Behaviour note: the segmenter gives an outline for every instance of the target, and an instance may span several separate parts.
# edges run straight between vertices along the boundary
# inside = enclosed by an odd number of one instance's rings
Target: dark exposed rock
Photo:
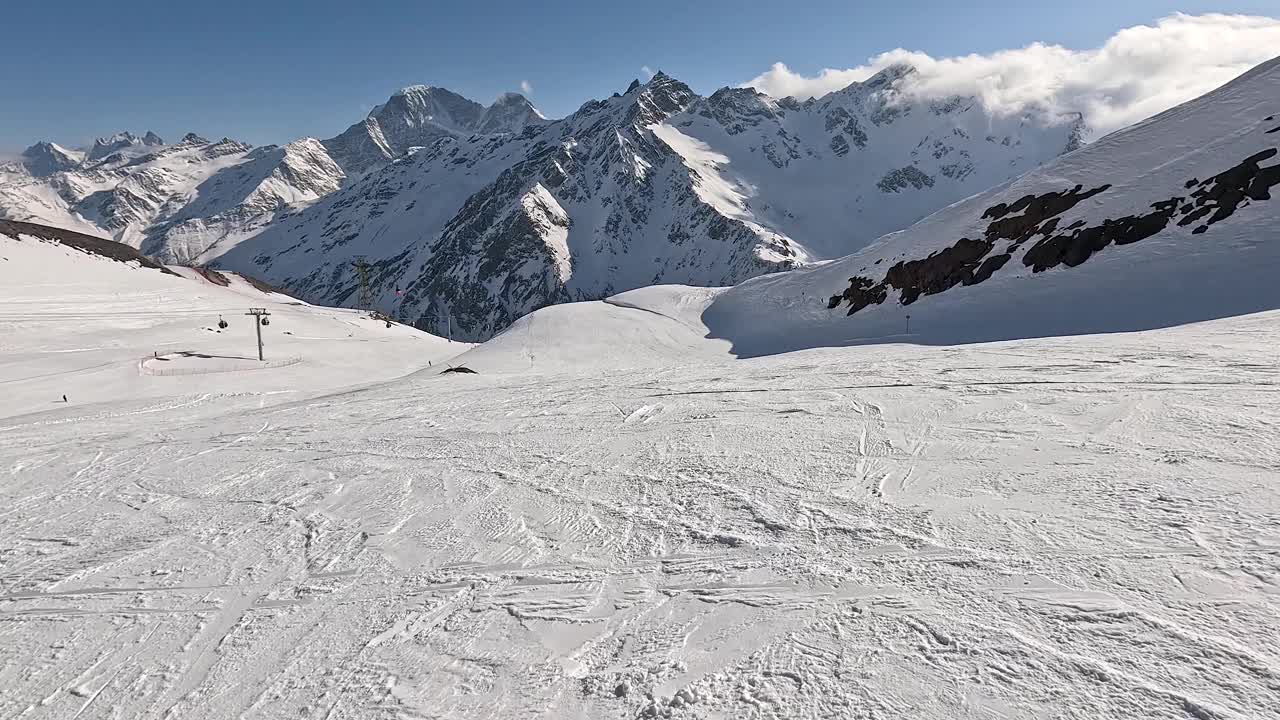
[[[841,107],[837,107],[825,117],[825,128],[827,132],[837,131],[841,126],[851,118],[850,113],[845,109]]]
[[[777,119],[778,115],[772,100],[767,96],[751,88],[726,88],[719,90],[710,96],[697,111],[701,115],[714,120],[724,127],[728,134],[737,135],[764,122]]]
[[[1082,264],[1094,253],[1113,243],[1120,245],[1132,244],[1151,237],[1164,230],[1175,216],[1184,215],[1178,223],[1182,228],[1209,218],[1206,222],[1192,231],[1195,235],[1204,234],[1210,226],[1231,216],[1246,199],[1257,200],[1270,200],[1270,188],[1280,183],[1280,166],[1262,168],[1259,164],[1280,154],[1275,148],[1248,157],[1238,165],[1205,181],[1192,181],[1186,184],[1186,188],[1199,187],[1192,193],[1193,203],[1183,204],[1184,197],[1176,197],[1152,204],[1152,213],[1106,220],[1100,225],[1079,229],[1072,233],[1046,238],[1028,250],[1023,259],[1024,264],[1037,272],[1062,264],[1072,267]]]
[[[925,259],[901,262],[893,266],[886,272],[885,280],[893,287],[901,291],[900,300],[903,305],[910,305],[922,294],[937,294],[962,283],[969,284],[981,260],[992,248],[992,242],[963,238],[954,245],[932,254]]]
[[[478,374],[476,371],[464,366],[449,367],[439,374]]]
[[[857,116],[850,113],[842,107],[836,107],[825,117],[825,128],[827,132],[839,133],[838,137],[843,136],[847,148],[849,142],[860,148],[866,148],[868,137],[861,127]]]
[[[910,186],[918,190],[934,186],[934,179],[914,166],[907,166],[889,172],[877,183],[877,187],[884,193],[896,193]]]
[[[1260,164],[1280,154],[1280,149],[1273,148],[1246,158],[1238,165],[1204,181],[1193,179],[1184,184],[1186,189],[1193,189],[1190,201],[1180,195],[1153,203],[1150,213],[1107,219],[1093,226],[1080,219],[1059,233],[1060,216],[1081,202],[1111,189],[1109,184],[1085,191],[1080,184],[1067,191],[1025,196],[1012,203],[999,203],[987,209],[981,217],[990,220],[983,241],[966,238],[921,260],[902,261],[889,268],[882,283],[863,276],[850,278],[850,288],[828,300],[830,310],[848,302],[850,315],[870,305],[886,301],[889,287],[900,291],[900,304],[909,305],[923,295],[938,294],[958,285],[976,285],[990,278],[1010,261],[1013,251],[1035,236],[1043,236],[1022,256],[1023,263],[1037,273],[1061,265],[1075,268],[1109,245],[1121,246],[1136,243],[1161,233],[1178,217],[1181,228],[1200,223],[1192,232],[1196,235],[1205,234],[1212,225],[1227,218],[1250,201],[1271,200],[1271,189],[1280,184],[1280,165],[1264,167]],[[1004,253],[986,257],[1000,240],[1012,240]]]
[[[1085,146],[1085,137],[1087,130],[1087,126],[1084,120],[1083,114],[1078,114],[1076,123],[1069,138],[1064,148],[1063,154],[1073,152]]]
[[[1068,234],[1054,236],[1040,241],[1025,253],[1022,262],[1036,273],[1061,264],[1073,267],[1083,264],[1094,253],[1114,242],[1118,244],[1128,244],[1148,238],[1165,229],[1173,213],[1172,208],[1166,207],[1148,215],[1124,217],[1116,220],[1106,219],[1101,225],[1083,228]]]
[[[1000,203],[990,208],[983,214],[982,219],[993,219],[985,234],[988,240],[1009,239],[1017,241],[1025,240],[1035,233],[1044,221],[1062,214],[1084,200],[1093,197],[1110,189],[1111,185],[1104,185],[1084,192],[1081,185],[1076,185],[1072,190],[1058,193],[1049,193],[1039,196],[1027,195],[1010,205]],[[1013,213],[1022,213],[1018,215],[1009,216]]]
[[[1214,213],[1207,223],[1212,225],[1231,216],[1246,198],[1257,201],[1271,199],[1269,189],[1280,183],[1280,165],[1264,168],[1260,167],[1261,162],[1274,158],[1280,151],[1273,148],[1248,157],[1239,165],[1201,183],[1200,188],[1191,193],[1199,207],[1209,206],[1214,208]]]
[[[965,285],[974,285],[983,282],[991,277],[995,272],[999,270],[1010,260],[1011,256],[1009,253],[1002,254],[989,257],[974,271],[972,277],[964,282]]]
[[[841,294],[833,296],[829,302],[829,308],[833,309],[839,305],[841,301],[848,301],[850,308],[847,314],[851,315],[869,305],[883,303],[887,297],[887,288],[885,283],[874,284],[872,280],[864,277],[852,277],[850,281],[850,287]]]
[[[940,168],[941,173],[946,177],[957,181],[962,180],[969,175],[973,173],[975,168],[973,163],[969,161],[947,164]]]

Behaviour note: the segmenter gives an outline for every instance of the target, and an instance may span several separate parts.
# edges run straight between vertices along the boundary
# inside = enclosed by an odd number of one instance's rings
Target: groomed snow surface
[[[1145,332],[936,347],[883,344],[736,359],[699,321],[715,291],[652,287],[603,302],[548,307],[457,359],[480,374],[438,374],[457,344],[254,290],[138,269],[37,240],[0,241],[0,718],[300,718],[753,718],[1265,718],[1280,709],[1280,454],[1276,359],[1280,313],[1263,313]],[[269,307],[268,358],[302,358],[292,366],[244,369],[253,340],[246,307]],[[139,367],[172,362],[219,372],[155,377]],[[219,312],[232,327],[213,332]]]

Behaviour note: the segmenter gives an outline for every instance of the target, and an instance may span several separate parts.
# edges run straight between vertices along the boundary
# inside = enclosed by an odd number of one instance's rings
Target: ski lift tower
[[[373,302],[370,284],[370,273],[371,267],[367,261],[365,256],[361,255],[356,257],[353,266],[356,272],[359,286],[358,308],[367,312],[372,308]]]
[[[270,315],[269,311],[264,308],[251,308],[245,315],[255,317],[255,327],[257,335],[258,353],[258,357],[260,361],[264,361],[261,328],[269,323],[268,318]]]

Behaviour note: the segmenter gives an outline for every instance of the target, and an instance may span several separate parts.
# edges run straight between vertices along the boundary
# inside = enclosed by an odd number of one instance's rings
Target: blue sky
[[[483,102],[529,82],[533,102],[551,117],[570,113],[586,100],[620,91],[646,67],[665,70],[702,92],[752,79],[780,60],[799,73],[858,66],[874,54],[900,47],[940,56],[990,52],[1040,41],[1081,49],[1098,47],[1120,28],[1151,22],[1176,11],[1280,15],[1277,0],[1078,0],[1053,4],[1019,0],[899,0],[872,2],[797,0],[782,3],[720,0],[630,2],[619,7],[587,0],[561,1],[413,2],[409,0],[212,2],[46,0],[9,3],[4,11],[5,37],[0,47],[0,153],[10,153],[42,138],[73,145],[120,129],[155,130],[170,140],[190,130],[212,137],[230,136],[258,144],[287,141],[303,135],[330,136],[354,122],[398,87],[419,82],[448,87]]]

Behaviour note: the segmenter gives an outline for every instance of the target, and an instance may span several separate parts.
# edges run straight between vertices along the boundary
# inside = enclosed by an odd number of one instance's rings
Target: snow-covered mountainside
[[[101,238],[28,223],[0,220],[0,407],[0,418],[50,410],[50,403],[68,394],[70,404],[83,409],[102,403],[125,401],[165,407],[176,394],[195,406],[213,397],[237,397],[244,393],[299,398],[310,392],[387,380],[427,367],[470,348],[399,325],[390,325],[357,311],[313,306],[277,292],[257,281],[237,274],[158,265],[129,246]],[[268,308],[270,325],[262,328],[266,361],[258,362],[256,329],[245,313],[250,307]],[[358,357],[377,358],[376,362],[353,362]]]
[[[1262,65],[1216,91],[1090,145],[1011,182],[954,205],[845,259],[790,274],[757,279],[726,292],[710,308],[705,319],[717,337],[733,340],[736,353],[760,354],[811,346],[886,341],[949,343],[1159,327],[1280,307],[1280,203],[1272,199],[1280,187],[1280,61]]]
[[[187,262],[220,252],[266,225],[281,210],[294,204],[311,202],[336,190],[345,176],[317,140],[303,139],[282,147],[257,147],[225,138],[213,142],[190,133],[176,144],[166,144],[152,132],[141,138],[123,133],[96,141],[86,153],[70,152],[52,143],[39,143],[28,150],[19,161],[0,167],[0,217],[37,222],[110,237],[166,259]]]
[[[172,146],[150,131],[140,138],[127,131],[98,139],[86,150],[72,150],[50,142],[36,143],[15,162],[0,166],[0,217],[45,223],[93,234],[105,234],[169,261],[198,262],[219,255],[266,226],[281,212],[298,209],[337,190],[347,178],[374,170],[442,137],[518,132],[546,121],[522,95],[506,93],[488,108],[445,90],[415,85],[400,91],[343,134],[325,141],[305,137],[284,146],[255,147],[227,139],[212,143],[191,133]]]
[[[160,147],[165,144],[163,140],[153,132],[148,131],[143,137],[139,138],[131,133],[126,131],[104,138],[98,138],[87,152],[85,158],[88,162],[94,162],[104,159],[113,154],[122,152],[145,153],[148,148]]]
[[[398,91],[385,103],[373,109],[367,117],[338,136],[324,141],[326,149],[348,175],[357,176],[383,166],[405,155],[413,148],[427,145],[440,138],[469,136],[473,134],[520,133],[526,126],[543,124],[546,120],[523,96],[513,93],[504,94],[488,108],[446,89],[416,84]]]
[[[357,281],[350,264],[359,255],[370,260],[376,304],[426,329],[470,339],[486,339],[533,309],[554,303],[595,298],[659,282],[719,286],[857,249],[886,231],[904,227],[929,212],[1010,178],[1078,146],[1083,125],[1080,117],[996,116],[971,97],[930,103],[910,99],[904,92],[911,68],[895,67],[839,92],[810,101],[776,100],[749,89],[724,89],[705,99],[664,73],[609,99],[590,102],[564,120],[525,124],[520,134],[464,135],[444,130],[462,126],[480,111],[438,92],[407,93],[392,102],[421,104],[443,120],[416,128],[415,142],[434,133],[429,145],[273,226],[219,259],[220,264],[262,275],[311,299],[331,303],[354,303]],[[376,145],[369,122],[347,132],[369,148]],[[346,141],[337,157],[360,155]]]

